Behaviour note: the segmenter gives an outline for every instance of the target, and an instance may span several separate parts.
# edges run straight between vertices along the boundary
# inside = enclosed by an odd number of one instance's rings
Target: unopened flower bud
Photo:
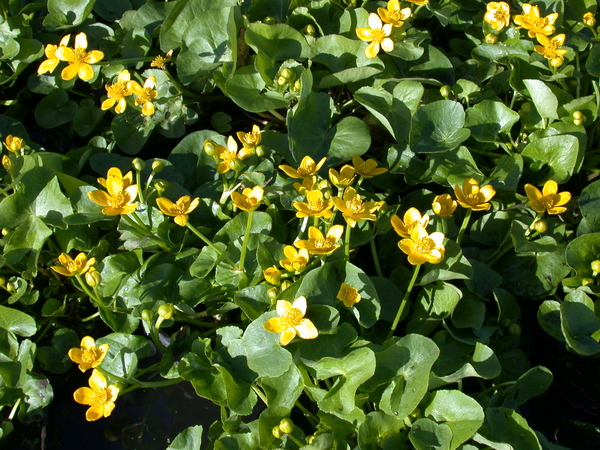
[[[165,165],[163,161],[161,161],[157,160],[153,162],[151,166],[153,172],[154,171],[155,173],[159,173],[163,171]]]
[[[11,160],[7,155],[3,155],[2,160],[2,164],[5,170],[9,171],[13,168],[13,164]]]
[[[451,93],[451,89],[450,86],[446,85],[445,85],[440,88],[440,95],[441,93],[442,97],[447,98],[449,97]]]
[[[574,118],[573,123],[578,126],[582,125],[584,121],[580,119],[575,119]]]
[[[417,419],[422,417],[422,411],[418,408],[416,408],[410,415],[411,418],[413,419]]]
[[[291,69],[287,68],[283,68],[280,73],[280,76],[286,79],[289,79],[293,77],[294,76],[294,72]]]
[[[260,145],[255,148],[255,154],[260,157],[264,156],[265,154],[265,146],[261,145]]]
[[[313,36],[316,34],[316,31],[313,25],[312,24],[308,24],[304,29],[304,32],[306,35]]]
[[[301,88],[301,80],[299,79],[297,79],[294,83],[292,90],[296,92],[299,92]]]
[[[507,328],[513,323],[512,320],[511,320],[507,318],[503,318],[500,323],[503,328]]]
[[[280,421],[279,428],[282,432],[286,434],[290,434],[293,432],[294,426],[293,422],[289,418],[285,418]]]
[[[591,266],[593,272],[595,277],[599,272],[600,274],[600,260],[596,260],[591,263]]]
[[[93,288],[98,286],[102,281],[102,277],[98,270],[93,267],[91,267],[88,272],[85,273],[85,278],[86,282],[89,286]]]
[[[280,86],[286,85],[288,81],[287,79],[283,77],[279,77],[277,80],[277,84]]]
[[[1,232],[3,236],[7,236],[10,232],[10,229],[6,228],[2,228]]]
[[[520,325],[516,323],[512,323],[508,328],[508,333],[513,336],[517,336],[521,335],[521,329]]]
[[[496,44],[498,39],[496,35],[491,33],[485,36],[485,42],[488,44]]]
[[[206,139],[204,142],[203,147],[204,150],[207,155],[212,156],[216,153],[216,149],[217,145],[215,142],[210,139]]]
[[[550,65],[555,68],[557,68],[561,66],[564,62],[564,58],[560,57],[559,58],[555,58],[550,60]]]
[[[153,311],[148,309],[144,309],[141,313],[141,316],[144,321],[148,322],[152,321],[153,317],[154,317],[154,313]]]
[[[168,320],[172,318],[174,310],[174,305],[171,303],[163,303],[158,309],[158,315],[165,320]]]
[[[0,277],[0,287],[4,287],[6,284],[6,279],[4,277]]]
[[[285,290],[292,285],[292,282],[289,280],[284,280],[281,284],[280,288],[282,292],[283,291]]]
[[[272,287],[267,290],[268,299],[269,298],[272,303],[277,297],[278,295],[278,290],[276,287]]]
[[[596,20],[593,13],[589,12],[586,12],[583,16],[583,24],[587,27],[591,28],[595,26],[596,22]]]
[[[136,171],[141,171],[143,170],[145,166],[145,162],[140,158],[136,158],[132,161],[132,165]]]
[[[272,433],[275,438],[280,439],[282,434],[280,428],[277,426],[276,426],[272,428]]]
[[[240,164],[238,160],[232,160],[229,162],[229,166],[230,170],[236,171],[236,172],[240,170]]]
[[[161,179],[157,179],[154,184],[154,188],[157,190],[159,194],[161,194],[166,190],[168,186],[168,182],[165,180]]]
[[[268,16],[263,19],[263,23],[269,25],[271,25],[279,23],[279,21],[276,17],[270,16]]]
[[[9,293],[15,291],[15,286],[13,282],[8,282],[5,284],[5,288]]]
[[[582,281],[582,286],[587,286],[593,284],[594,284],[594,280],[591,278],[583,278]]]
[[[580,111],[574,111],[572,114],[573,119],[584,119],[585,117],[585,115]]]
[[[266,281],[271,284],[276,285],[278,285],[280,281],[281,277],[281,272],[274,266],[268,268],[263,271],[263,275]]]
[[[523,113],[528,113],[532,111],[532,108],[533,106],[530,102],[526,102],[521,105],[521,111],[525,112]]]
[[[540,233],[543,233],[548,230],[546,229],[548,228],[547,223],[545,220],[537,220],[539,221],[535,222],[534,227],[535,230]]]

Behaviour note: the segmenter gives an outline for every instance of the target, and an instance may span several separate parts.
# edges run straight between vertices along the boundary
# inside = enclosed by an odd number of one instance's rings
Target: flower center
[[[371,36],[371,41],[380,44],[387,36],[387,34],[381,29],[372,29]]]
[[[107,93],[108,97],[115,98],[122,98],[129,95],[130,93],[127,87],[127,82],[119,82],[107,87]]]
[[[123,205],[127,203],[126,199],[125,198],[122,194],[118,194],[111,196],[107,201],[108,205],[113,208],[117,209],[122,207]]]
[[[361,199],[357,197],[356,197],[350,201],[346,201],[346,206],[349,212],[353,214],[356,214],[364,212],[364,207],[363,203]]]
[[[80,264],[75,260],[67,262],[66,267],[69,272],[73,273],[79,271],[81,268],[81,264]]]
[[[108,388],[101,388],[98,390],[94,390],[94,394],[91,398],[90,400],[90,404],[91,406],[100,405],[106,404],[108,400],[109,395],[108,390]]]
[[[431,238],[427,237],[426,237],[419,240],[415,243],[415,247],[416,253],[423,254],[427,254],[429,253],[436,248],[436,244],[435,243]]]
[[[86,49],[76,48],[74,51],[73,55],[74,55],[72,63],[85,63],[85,58],[87,54],[88,53],[84,50]]]
[[[283,324],[290,328],[300,325],[303,318],[302,312],[296,308],[293,308],[283,316],[281,318]]]
[[[544,208],[547,210],[552,208],[553,206],[554,208],[554,201],[552,197],[550,196],[545,196],[541,198],[540,197],[539,202],[542,206]]]
[[[307,164],[309,165],[299,167],[297,171],[298,174],[304,178],[304,177],[308,177],[312,175],[315,171],[315,167],[314,164]]]
[[[479,197],[479,193],[477,192],[478,193],[474,193],[466,195],[465,196],[465,203],[466,203],[472,206],[478,205],[481,201]]]
[[[509,18],[509,14],[503,11],[499,10],[494,13],[494,19],[499,22],[506,22]]]
[[[95,348],[91,348],[83,351],[81,357],[82,361],[86,363],[92,363],[98,360],[103,355]]]
[[[332,247],[335,243],[332,238],[326,238],[322,239],[316,239],[314,240],[314,244],[315,248],[320,249],[328,249]]]
[[[327,205],[325,205],[322,198],[318,198],[320,199],[313,200],[309,200],[308,205],[310,210],[314,211],[319,212],[326,208]]]
[[[343,301],[345,302],[349,302],[356,303],[360,296],[356,288],[352,287],[351,287],[344,289],[342,293]]]

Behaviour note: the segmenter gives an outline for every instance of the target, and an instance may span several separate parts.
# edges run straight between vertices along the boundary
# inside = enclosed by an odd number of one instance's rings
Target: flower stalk
[[[414,265],[412,277],[408,286],[397,313],[392,324],[392,326],[388,334],[387,339],[388,340],[393,336],[397,326],[402,316],[404,310],[408,301],[409,296],[416,282],[420,269],[421,265]]]

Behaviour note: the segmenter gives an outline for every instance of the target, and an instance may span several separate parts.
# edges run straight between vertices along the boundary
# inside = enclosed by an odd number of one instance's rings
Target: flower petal
[[[318,331],[314,324],[308,319],[302,319],[301,323],[295,327],[295,329],[299,336],[303,339],[315,339],[318,335]]]
[[[300,296],[293,302],[292,307],[298,310],[302,313],[303,317],[306,313],[307,305],[307,301],[305,297],[304,296]]]
[[[286,346],[288,344],[293,340],[296,335],[296,330],[293,328],[288,328],[287,330],[283,331],[280,337],[280,343],[282,346]]]
[[[274,317],[269,319],[265,322],[263,326],[266,331],[273,333],[281,333],[287,329],[287,325],[283,324],[280,317]]]
[[[553,180],[548,180],[544,185],[542,190],[543,196],[547,196],[552,194],[556,194],[558,191],[558,184]]]

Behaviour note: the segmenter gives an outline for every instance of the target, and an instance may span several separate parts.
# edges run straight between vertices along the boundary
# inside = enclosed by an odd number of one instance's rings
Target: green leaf
[[[478,142],[485,142],[498,143],[502,142],[498,135],[501,133],[509,134],[512,126],[519,121],[520,116],[501,102],[489,100],[486,99],[472,107],[468,108],[466,111],[465,127],[471,130],[471,134]]]
[[[548,86],[543,81],[535,79],[524,79],[523,81],[528,91],[534,105],[540,116],[543,118],[559,119],[557,111],[558,105],[558,100],[556,96]]]
[[[431,417],[439,423],[443,423],[451,428],[452,434],[452,440],[449,449],[454,450],[461,444],[466,441],[480,428],[483,423],[485,414],[483,410],[477,401],[460,391],[454,390],[441,390],[433,392],[433,397],[430,404],[425,408],[424,415]]]
[[[135,155],[142,149],[150,137],[155,125],[152,120],[147,120],[139,111],[131,110],[127,110],[122,114],[116,115],[112,121],[111,126],[111,130],[114,134],[117,144],[122,151],[129,155]]]
[[[328,165],[336,165],[351,160],[354,155],[362,155],[367,152],[371,145],[371,137],[368,125],[362,120],[353,116],[349,116],[344,118],[334,125],[328,132],[328,138],[330,139],[329,148],[327,153],[328,161]]]
[[[452,313],[462,297],[462,292],[452,284],[443,282],[434,283],[423,287],[419,293],[415,307],[415,315],[418,317],[428,317],[438,319],[443,319],[449,317]]]
[[[600,232],[600,179],[591,183],[582,190],[578,200],[578,204],[585,223],[589,229],[584,232],[581,231],[582,226],[581,224],[578,230],[578,235],[594,232]]]
[[[43,369],[55,374],[61,374],[67,372],[72,365],[71,361],[68,356],[68,351],[72,348],[79,348],[79,339],[76,333],[72,330],[65,328],[61,328],[55,332],[51,342],[51,346],[38,347],[36,354],[36,358]]]
[[[428,418],[420,418],[413,423],[409,433],[409,438],[416,450],[450,450],[450,446],[452,439],[452,430],[447,424],[439,424]]]
[[[195,425],[187,428],[183,431],[178,434],[173,441],[166,450],[200,450],[202,443],[202,435],[203,429],[201,425]]]
[[[95,4],[95,0],[48,0],[48,9],[49,13],[44,19],[43,24],[45,28],[51,31],[73,27],[80,25],[90,14]]]
[[[568,346],[575,350],[578,353],[585,355],[592,355],[600,352],[600,344],[595,336],[600,329],[600,321],[596,315],[594,309],[594,303],[586,294],[581,291],[574,291],[568,294],[561,306],[561,326],[563,335]]]
[[[288,113],[287,119],[289,146],[291,153],[294,158],[293,164],[299,164],[303,157],[309,155],[317,162],[323,157],[327,155],[330,143],[329,130],[333,113],[333,101],[331,97],[324,93],[318,93],[312,92],[305,98],[301,98],[297,105],[291,110]]]
[[[36,333],[37,329],[35,319],[27,314],[15,309],[6,307],[0,305],[0,328],[4,329],[19,336],[29,337]]]
[[[591,263],[599,258],[600,252],[600,233],[589,233],[575,239],[568,244],[566,250],[566,261],[569,266],[576,271],[578,277],[593,277],[593,272],[591,267]]]
[[[363,423],[358,428],[358,441],[360,450],[377,450],[380,448],[394,448],[399,449],[405,440],[402,419],[395,416],[389,415],[381,411],[373,411],[368,413]]]
[[[45,97],[39,102],[35,109],[34,115],[36,120],[39,125],[45,128],[54,128],[69,122],[73,120],[77,112],[79,106],[73,101],[69,100],[69,96],[67,92],[61,89],[54,89]]]
[[[556,339],[563,342],[566,341],[562,333],[561,322],[561,308],[559,302],[551,300],[545,300],[540,306],[537,314],[538,320],[542,328],[549,334]]]
[[[268,405],[275,407],[280,407],[286,409],[289,413],[294,407],[296,402],[302,393],[305,386],[300,372],[295,364],[291,364],[288,370],[279,376],[275,377],[265,376],[261,378],[260,383],[266,395]]]
[[[553,179],[559,184],[566,183],[574,173],[580,150],[577,138],[571,135],[559,135],[542,138],[534,141],[526,146],[521,153],[523,157],[533,160],[530,168],[535,171],[539,171],[544,165],[548,166],[549,172],[547,178]]]
[[[592,46],[586,62],[586,68],[590,75],[596,77],[600,77],[600,44],[596,44]]]
[[[362,327],[369,328],[373,326],[379,318],[380,310],[380,304],[377,292],[373,284],[367,275],[359,268],[348,262],[346,262],[343,268],[339,265],[336,267],[341,271],[340,275],[345,274],[342,282],[347,284],[357,289],[361,296],[361,301],[357,303],[349,308]]]
[[[28,270],[37,273],[37,263],[39,255],[46,241],[52,234],[52,232],[41,219],[36,216],[30,216],[11,233],[4,249],[4,255],[8,264],[15,265],[26,263]],[[25,261],[25,256],[30,253],[29,258]]]
[[[318,402],[319,409],[346,420],[361,420],[365,414],[356,405],[355,399],[357,388],[375,374],[375,355],[373,351],[367,348],[359,348],[340,358],[324,357],[314,367],[317,379],[328,379],[334,377],[338,377],[332,387]]]
[[[448,240],[445,244],[445,256],[441,263],[433,265],[428,265],[428,270],[418,283],[423,286],[429,284],[439,281],[444,281],[456,279],[468,279],[472,276],[473,270],[470,262],[464,257],[460,246],[453,241]]]
[[[490,184],[497,190],[502,190],[512,192],[517,191],[518,186],[523,170],[523,157],[519,154],[515,154],[513,155],[506,155],[502,156],[495,166],[494,169],[490,175]]]
[[[508,387],[503,393],[504,397],[502,406],[506,408],[516,409],[532,398],[542,394],[549,388],[553,380],[553,375],[548,369],[542,366],[536,366],[520,376],[516,383]]]
[[[486,411],[486,418],[485,425],[492,439],[499,442],[510,444],[514,450],[542,450],[539,442],[535,434],[527,423],[527,421],[514,410],[502,407],[496,408],[488,408]]]
[[[470,136],[470,131],[463,127],[465,123],[465,113],[462,107],[459,103],[447,100],[440,100],[421,107],[413,117],[409,141],[411,149],[414,153],[425,153],[444,152],[456,148]]]

